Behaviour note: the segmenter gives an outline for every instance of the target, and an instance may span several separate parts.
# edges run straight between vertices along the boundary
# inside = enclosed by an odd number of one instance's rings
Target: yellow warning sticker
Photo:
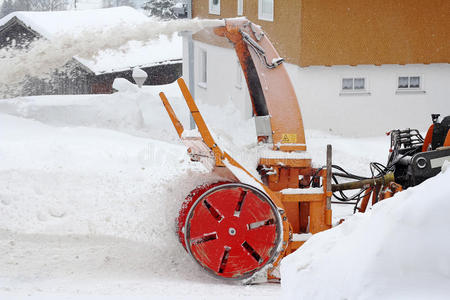
[[[290,134],[284,133],[286,134],[282,134],[281,144],[293,144],[297,143],[297,134]]]

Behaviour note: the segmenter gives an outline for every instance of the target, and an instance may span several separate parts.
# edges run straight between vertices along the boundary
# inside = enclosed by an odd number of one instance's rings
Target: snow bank
[[[54,126],[75,126],[94,127],[115,130],[135,135],[149,137],[156,139],[173,142],[178,142],[178,137],[157,94],[163,90],[168,94],[179,117],[187,125],[189,118],[186,104],[180,97],[178,88],[173,84],[161,86],[139,88],[125,79],[116,80],[114,87],[120,91],[110,95],[96,95],[42,96],[20,97],[12,99],[7,99],[0,101],[0,111],[5,113],[24,118],[36,120]]]
[[[140,89],[125,81],[118,81],[116,88],[120,91],[110,95],[46,96],[14,98],[0,101],[0,160],[0,273],[0,298],[13,298],[22,299],[26,296],[49,299],[116,297],[120,299],[128,299],[132,297],[174,299],[222,298],[279,299],[279,285],[238,286],[211,278],[188,256],[177,239],[174,221],[185,195],[198,184],[214,181],[201,165],[190,161],[157,95],[160,91],[164,91],[178,116],[187,128],[189,121],[187,108],[176,83],[164,86],[146,86]],[[221,146],[251,169],[258,155],[253,120],[244,120],[230,101],[224,108],[198,103],[201,111]],[[359,139],[352,140],[317,132],[308,132],[308,147],[314,160],[319,164],[325,163],[326,143],[332,142],[335,146],[334,161],[352,162],[351,169],[361,169],[367,165],[366,157],[376,157],[379,150],[383,159],[388,146],[378,146],[379,139]],[[362,152],[357,147],[347,148],[347,144],[358,142],[366,147]]]
[[[90,95],[72,96],[39,96],[22,98],[0,101],[0,111],[7,112],[13,115],[36,120],[49,124],[58,126],[62,125],[69,126],[88,126],[113,129],[124,131],[132,131],[142,129],[144,125],[142,113],[138,105],[137,99],[119,94],[108,96],[103,95],[95,96]]]
[[[347,219],[343,224],[325,232],[314,235],[297,251],[283,259],[281,266],[283,296],[288,299],[448,299],[450,292],[450,243],[449,234],[450,222],[448,216],[450,209],[450,172],[448,170],[416,187],[412,188],[378,204],[366,214],[358,214]]]
[[[279,288],[273,285],[245,287],[228,284],[210,277],[186,254],[176,235],[175,219],[186,195],[197,185],[219,180],[209,175],[200,163],[191,162],[184,147],[179,141],[160,100],[154,93],[163,89],[185,125],[188,118],[186,106],[177,87],[173,85],[135,89],[124,81],[118,86],[120,92],[111,95],[27,97],[0,101],[0,159],[0,295],[1,299],[32,297],[49,299],[116,297],[120,299],[139,298],[178,299],[219,298],[248,298],[253,299],[276,298]],[[240,124],[236,122],[231,124],[233,131]]]
[[[23,232],[49,232],[46,221],[54,216],[76,215],[68,229],[58,223],[55,233],[74,232],[88,234],[90,229],[84,226],[86,219],[93,223],[97,213],[83,212],[89,205],[83,201],[104,205],[111,198],[103,192],[115,193],[114,199],[130,208],[141,206],[123,195],[128,186],[140,193],[146,193],[160,205],[160,211],[172,206],[172,217],[167,219],[172,222],[185,195],[198,184],[216,180],[205,175],[206,169],[199,163],[190,162],[186,149],[181,143],[157,93],[164,91],[181,121],[187,126],[189,118],[187,107],[176,84],[141,89],[126,80],[116,80],[114,86],[119,92],[109,95],[43,96],[14,98],[0,101],[0,121],[3,129],[0,134],[0,155],[2,162],[0,169],[4,171],[3,192],[6,184],[8,192],[0,195],[8,205],[19,199],[17,210],[8,207],[0,222],[0,227]],[[242,120],[233,116],[239,116],[231,104],[224,109],[206,106],[202,110],[207,116],[217,116],[210,128],[224,133],[222,139],[236,152],[247,145],[246,141],[236,142],[246,133],[255,137],[254,127],[249,126],[245,132],[245,124],[252,124],[250,120]],[[237,136],[225,134],[225,125],[232,125],[231,132],[240,127],[241,131]],[[26,185],[19,185],[20,180],[27,181]],[[105,230],[103,234],[117,234]],[[129,178],[122,178],[122,174],[128,174]],[[100,186],[100,191],[95,191],[95,186]],[[51,202],[57,203],[56,208],[52,207]],[[114,205],[107,211],[114,212]],[[117,209],[118,214],[126,209]],[[97,231],[98,226],[90,226]]]

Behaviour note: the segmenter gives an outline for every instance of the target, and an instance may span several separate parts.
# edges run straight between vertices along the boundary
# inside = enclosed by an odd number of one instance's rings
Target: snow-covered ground
[[[1,101],[0,116],[2,127],[0,134],[0,250],[0,298],[22,297],[28,295],[47,298],[105,296],[127,297],[178,298],[240,297],[273,296],[278,293],[279,285],[245,287],[232,285],[210,278],[189,258],[177,239],[175,232],[175,217],[186,194],[197,185],[214,179],[207,177],[203,167],[189,160],[184,146],[180,144],[159,99],[152,95],[153,87],[146,93],[131,91],[110,95],[88,96],[52,96],[23,98]],[[178,111],[181,106],[176,103],[175,107]]]
[[[109,95],[65,96],[44,96],[0,100],[0,299],[22,299],[26,296],[49,299],[94,298],[138,298],[247,299],[279,298],[283,295],[281,286],[277,284],[246,286],[221,281],[210,277],[188,256],[178,241],[175,232],[175,218],[185,195],[197,185],[215,179],[209,178],[203,166],[190,161],[171,124],[157,95],[161,89],[165,90],[182,122],[188,124],[187,109],[175,84],[162,87],[145,87],[141,90],[123,82],[117,86],[121,92]],[[335,136],[323,132],[308,130],[307,137],[309,151],[316,165],[324,165],[326,144],[333,144],[334,162],[358,173],[368,173],[368,161],[385,162],[389,141],[386,136],[371,138],[351,138]],[[207,121],[227,146],[251,152],[255,145],[254,127],[251,121],[241,119],[232,105],[219,108],[199,103]],[[365,218],[358,216],[337,229],[317,238],[319,244],[333,245],[337,232],[353,231],[352,224],[358,224],[372,217],[369,213]],[[297,284],[295,270],[289,270],[283,287],[292,292],[292,284]],[[334,206],[335,220],[351,213],[352,206]],[[323,282],[319,261],[309,281]],[[419,232],[409,240],[411,245],[424,237]],[[394,215],[394,220],[382,219],[393,226],[402,221]],[[292,257],[292,266],[303,260],[295,253]],[[393,207],[394,198],[379,210]],[[425,210],[427,201],[416,203]],[[388,245],[393,242],[387,236],[384,242]],[[349,245],[358,244],[355,237]],[[448,267],[443,273],[448,280]],[[309,244],[314,245],[315,238],[311,238]],[[303,273],[297,278],[309,277]],[[327,235],[331,236],[331,241],[325,240]]]

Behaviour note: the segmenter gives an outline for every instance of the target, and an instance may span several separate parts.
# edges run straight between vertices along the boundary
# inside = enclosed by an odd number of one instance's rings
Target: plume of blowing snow
[[[18,84],[28,76],[44,78],[52,72],[61,68],[73,57],[90,59],[101,50],[110,49],[116,49],[127,44],[130,41],[134,41],[147,42],[158,38],[162,35],[171,36],[174,32],[187,31],[196,32],[205,28],[225,25],[223,20],[202,20],[198,19],[190,20],[176,20],[164,22],[160,22],[150,19],[147,21],[132,25],[121,24],[102,30],[85,30],[77,34],[71,34],[63,33],[50,40],[40,39],[31,43],[27,49],[4,49],[0,50],[0,68],[2,71],[0,74],[0,90],[4,89],[9,85]]]

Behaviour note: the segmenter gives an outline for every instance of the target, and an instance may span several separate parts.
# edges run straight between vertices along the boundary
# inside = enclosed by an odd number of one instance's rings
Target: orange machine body
[[[214,139],[183,79],[178,79],[178,84],[201,136],[188,137],[164,94],[160,93],[161,99],[180,138],[185,145],[192,160],[203,162],[220,181],[203,185],[193,190],[186,198],[178,219],[178,232],[180,241],[188,252],[201,266],[214,275],[228,279],[252,280],[263,271],[267,280],[279,280],[277,267],[282,258],[299,248],[309,236],[332,227],[331,198],[335,185],[331,185],[331,145],[327,149],[327,165],[320,168],[313,167],[311,159],[307,152],[303,123],[299,105],[294,89],[281,59],[265,33],[256,25],[243,18],[225,19],[225,25],[214,29],[215,34],[226,38],[232,42],[245,76],[256,122],[257,135],[261,150],[257,169],[258,175],[244,168],[242,164],[221,148]],[[391,181],[385,181],[374,178],[361,200],[359,210],[364,213],[369,205],[390,197],[407,187],[395,182],[393,173]],[[433,124],[418,151],[430,153],[433,129]],[[438,153],[440,157],[448,154],[450,143],[450,129]],[[240,217],[243,206],[248,211],[242,213],[246,217],[246,224]],[[366,184],[363,180],[356,185],[360,188]],[[248,194],[249,202],[244,202]]]
[[[267,172],[261,171],[263,182],[273,191],[277,192],[284,206],[294,233],[316,233],[331,227],[331,210],[330,203],[331,192],[317,190],[316,194],[304,189],[315,185],[311,178],[322,183],[326,187],[327,178],[326,169],[318,170],[311,167],[311,160],[307,155],[301,156],[307,148],[302,117],[295,91],[284,65],[280,64],[271,68],[267,66],[281,58],[261,28],[249,22],[245,19],[228,19],[224,27],[215,28],[215,33],[220,36],[224,36],[232,42],[244,73],[252,102],[255,115],[259,117],[262,110],[259,106],[266,105],[272,130],[273,150],[269,155],[260,157],[259,167],[263,170],[271,170]],[[290,242],[290,250],[292,251],[299,247],[303,242]],[[254,43],[260,46],[264,51],[264,57],[258,52]],[[289,152],[293,155],[276,155],[281,152]]]
[[[283,150],[287,151],[302,150],[306,150],[306,145],[303,122],[297,98],[292,84],[284,65],[279,61],[281,58],[264,32],[256,25],[243,18],[237,19],[227,19],[224,27],[215,28],[215,34],[228,38],[233,44],[245,76],[253,106],[254,114],[258,116],[266,115],[270,116],[270,121],[273,134],[273,140],[274,150]],[[276,65],[277,60],[280,64]]]
[[[178,134],[187,147],[191,157],[199,159],[209,157],[213,165],[211,170],[232,182],[240,181],[234,169],[239,169],[259,187],[264,193],[268,195],[279,211],[282,221],[282,236],[281,247],[267,274],[267,279],[279,279],[275,270],[281,258],[295,250],[304,243],[305,238],[297,235],[319,232],[331,228],[331,146],[328,151],[327,166],[319,169],[312,167],[311,160],[306,151],[306,144],[303,123],[297,97],[286,70],[278,54],[266,35],[260,27],[243,18],[225,20],[225,26],[214,29],[216,34],[227,38],[233,43],[245,76],[255,117],[263,117],[270,122],[271,131],[257,137],[266,150],[261,154],[258,168],[260,179],[254,176],[226,152],[221,149],[214,140],[183,80],[179,78],[178,83],[191,113],[197,125],[201,138],[183,138],[183,127],[176,117],[164,93],[159,94]]]

